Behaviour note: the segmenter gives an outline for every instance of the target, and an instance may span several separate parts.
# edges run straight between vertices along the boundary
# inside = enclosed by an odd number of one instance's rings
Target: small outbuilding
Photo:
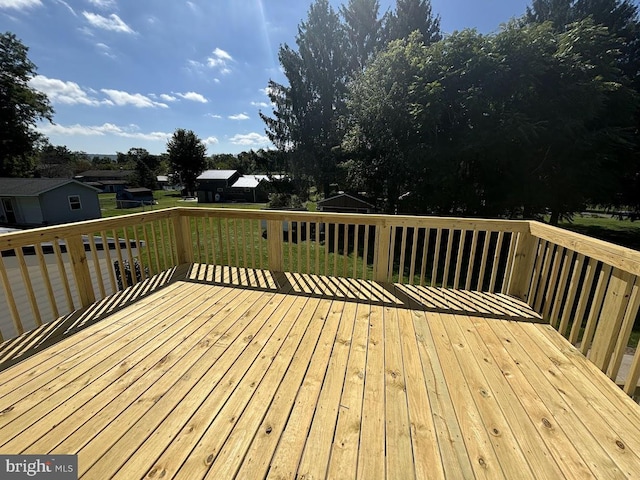
[[[0,224],[25,227],[53,225],[99,218],[101,214],[97,188],[72,179],[56,178],[0,178]]]
[[[336,195],[318,202],[317,203],[317,210],[322,212],[345,213],[365,213],[367,214],[375,212],[375,206],[364,197],[358,194],[348,193],[340,193]]]
[[[117,208],[133,208],[148,205],[154,205],[155,201],[152,190],[142,187],[137,188],[127,188],[116,194],[116,204]]]

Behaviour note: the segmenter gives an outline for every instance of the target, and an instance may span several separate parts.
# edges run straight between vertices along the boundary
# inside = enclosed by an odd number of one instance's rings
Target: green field
[[[560,227],[606,241],[638,250],[640,250],[640,221],[620,220],[613,217],[601,214],[587,214],[583,215],[575,215],[572,222],[561,223]]]
[[[156,205],[122,209],[116,208],[116,193],[103,193],[99,195],[101,210],[103,218],[111,217],[161,209],[175,207],[223,208],[260,209],[265,207],[265,203],[229,203],[207,204],[200,204],[195,201],[183,201],[179,192],[171,191],[158,190],[154,192],[154,197],[158,204]]]

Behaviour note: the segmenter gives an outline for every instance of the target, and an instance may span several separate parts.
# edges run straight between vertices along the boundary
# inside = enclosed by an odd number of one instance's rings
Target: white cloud
[[[55,0],[58,4],[62,5],[68,9],[72,14],[72,15],[77,17],[77,15],[75,11],[68,3],[63,0]]]
[[[115,54],[111,53],[111,48],[107,45],[103,43],[97,43],[95,46],[100,50],[102,54],[110,58],[115,59],[117,58]]]
[[[262,108],[266,108],[271,106],[273,104],[270,104],[266,102],[258,102],[252,101],[251,104],[252,106]]]
[[[102,9],[109,9],[114,8],[117,6],[115,0],[88,0],[90,4]]]
[[[131,125],[124,127],[109,123],[97,126],[92,126],[76,124],[67,126],[56,124],[48,124],[46,123],[39,126],[38,130],[43,133],[48,135],[85,136],[99,136],[112,135],[127,138],[155,141],[166,141],[170,138],[172,134],[164,132],[153,132],[147,133],[139,132],[139,127],[136,125]]]
[[[132,94],[122,91],[110,89],[101,89],[101,91],[108,96],[115,105],[122,106],[131,105],[140,108],[151,108],[155,107],[168,108],[168,105],[163,103],[154,101],[148,97],[138,93]]]
[[[212,68],[217,68],[221,74],[227,74],[231,73],[228,63],[233,61],[232,56],[227,52],[219,48],[217,48],[213,51],[211,56],[207,58],[207,65]]]
[[[258,133],[253,132],[246,134],[237,134],[230,138],[231,143],[236,145],[249,146],[268,146],[270,143],[269,138],[265,136]]]
[[[213,81],[216,83],[220,83],[220,80],[218,78],[214,78]]]
[[[177,101],[177,97],[166,94],[161,94],[160,97],[163,100],[168,102],[172,102]],[[152,94],[149,95],[152,96]]]
[[[42,4],[41,0],[0,0],[0,8],[13,9],[19,10],[26,9],[34,7],[41,6]]]
[[[273,92],[273,88],[272,90],[270,87],[266,87],[258,90],[264,95],[266,96],[270,96],[268,95]]]
[[[211,145],[218,144],[219,142],[219,141],[216,137],[210,136],[203,140],[203,143],[206,145]]]
[[[92,106],[97,106],[103,104],[113,104],[108,100],[99,100],[90,96],[87,91],[83,90],[77,83],[69,81],[65,81],[58,79],[49,78],[42,75],[37,75],[29,81],[30,86],[46,94],[50,100],[54,103],[72,105],[78,104]]]
[[[116,14],[111,14],[107,17],[94,13],[83,11],[83,15],[92,26],[98,28],[111,31],[133,34],[136,32],[130,27]]]
[[[215,114],[209,114],[211,113],[204,115],[215,119],[221,119],[222,117],[221,115]]]
[[[208,103],[208,100],[202,95],[198,93],[191,91],[190,92],[182,93],[178,93],[176,94],[184,99],[201,103]]]
[[[239,113],[241,114],[230,115],[228,118],[232,120],[246,120],[250,119],[250,117],[244,113]]]

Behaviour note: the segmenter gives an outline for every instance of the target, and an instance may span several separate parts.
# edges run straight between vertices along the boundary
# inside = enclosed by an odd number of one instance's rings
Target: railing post
[[[532,275],[537,253],[538,238],[532,235],[528,230],[524,232],[520,232],[512,267],[508,286],[507,293],[528,303],[528,295],[532,280]]]
[[[282,251],[283,228],[281,220],[267,220],[267,250],[269,270],[273,272],[283,272],[284,270]]]
[[[380,282],[387,282],[389,274],[390,252],[391,227],[385,224],[386,225],[376,225],[375,251],[376,261],[374,267],[374,280]]]
[[[175,246],[178,265],[193,263],[193,254],[191,238],[191,230],[189,217],[181,212],[177,212],[172,219],[175,235],[176,244]]]
[[[81,303],[82,307],[87,307],[96,301],[95,294],[93,288],[90,270],[87,262],[87,258],[82,237],[81,235],[75,235],[64,239],[71,263],[72,269]]]

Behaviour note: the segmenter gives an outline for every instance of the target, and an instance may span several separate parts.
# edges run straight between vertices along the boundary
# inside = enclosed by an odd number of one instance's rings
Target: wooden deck
[[[195,265],[184,280],[175,281],[128,304],[102,311],[102,320],[90,323],[0,373],[0,453],[78,453],[80,478],[206,478],[217,479],[298,478],[361,479],[492,478],[637,478],[640,471],[640,408],[589,361],[524,304],[503,295],[291,274],[274,278],[266,271],[224,269]]]

